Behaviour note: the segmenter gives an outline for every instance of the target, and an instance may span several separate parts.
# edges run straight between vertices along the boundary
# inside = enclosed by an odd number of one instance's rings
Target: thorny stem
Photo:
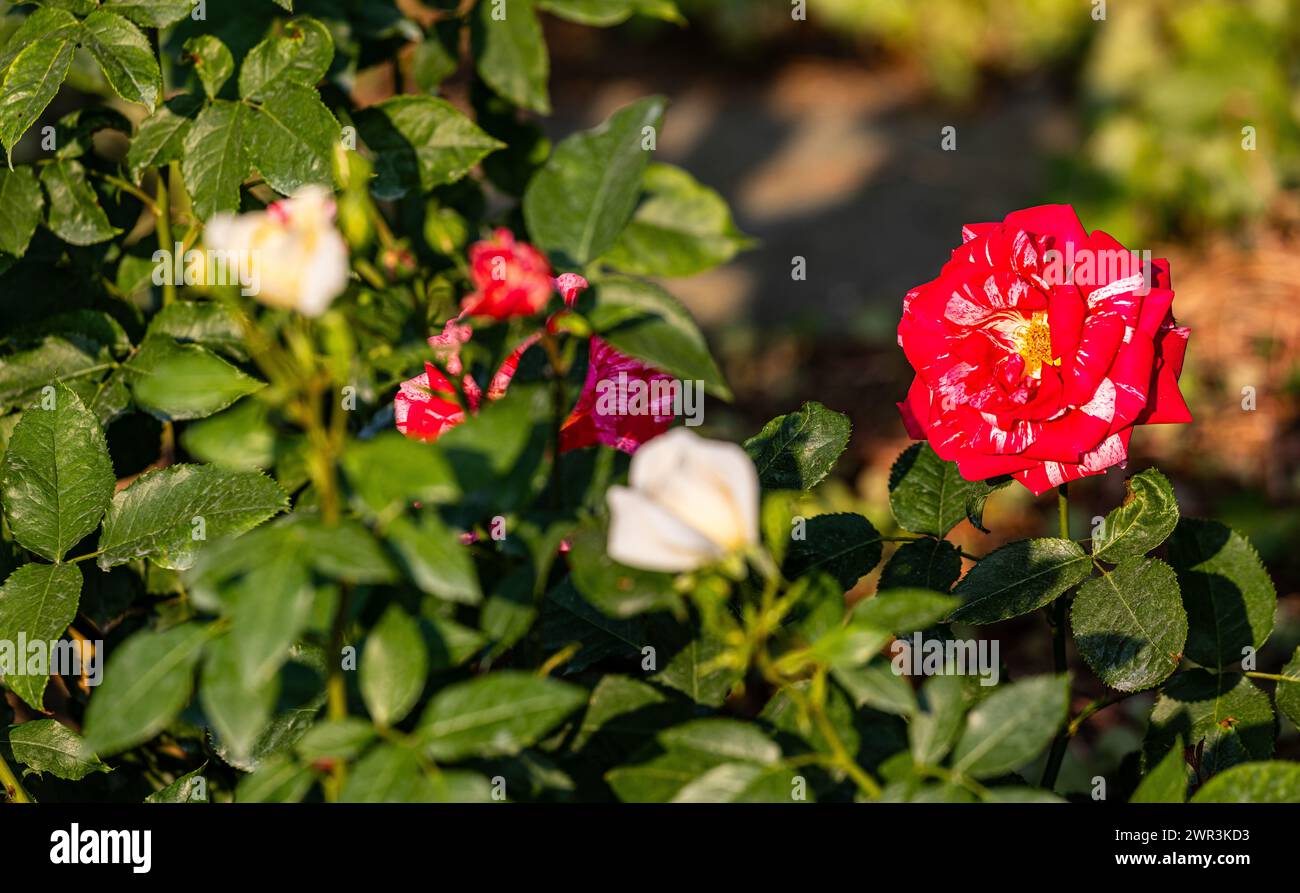
[[[2,755],[0,755],[0,783],[12,803],[29,803],[33,802]]]
[[[1066,600],[1064,594],[1056,599],[1050,610],[1049,621],[1052,628],[1054,668],[1058,675],[1066,673],[1068,669],[1066,650]],[[1054,788],[1072,733],[1067,729],[1059,732],[1053,742],[1044,770],[1040,786],[1049,790]],[[1069,519],[1068,484],[1061,484],[1058,488],[1058,519],[1061,539],[1069,539]]]

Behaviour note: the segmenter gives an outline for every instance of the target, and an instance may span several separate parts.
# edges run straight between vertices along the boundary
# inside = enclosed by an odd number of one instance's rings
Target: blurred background
[[[606,31],[546,19],[556,116],[545,124],[553,139],[599,122],[618,106],[652,91],[671,98],[658,153],[721,193],[757,247],[711,273],[667,283],[707,327],[739,397],[733,411],[710,406],[705,421],[735,438],[750,435],[768,418],[814,398],[853,417],[855,437],[835,479],[818,494],[824,507],[862,511],[880,525],[888,524],[887,471],[907,441],[894,407],[912,376],[895,340],[903,293],[938,274],[967,222],[999,220],[1018,207],[1059,202],[1075,205],[1084,224],[1172,262],[1176,316],[1193,330],[1182,384],[1196,423],[1141,429],[1133,439],[1129,473],[1157,463],[1171,477],[1186,515],[1218,516],[1252,538],[1272,571],[1282,600],[1275,646],[1260,655],[1260,668],[1276,671],[1300,642],[1300,148],[1300,4],[1290,0],[876,0],[808,0],[805,21],[793,20],[790,0],[682,0],[686,28],[638,19]],[[1147,695],[1100,713],[1076,743],[1063,777],[1079,791],[1137,747],[1151,702]],[[987,536],[964,524],[953,535],[977,555],[1013,538],[1055,532],[1055,501],[1012,485],[989,499]],[[1012,676],[1050,670],[1046,625],[1037,615],[993,628]],[[1071,488],[1076,537],[1123,498],[1123,474],[1117,471]],[[1300,756],[1300,737],[1290,728],[1279,747]],[[807,280],[791,279],[796,257],[806,260]],[[942,148],[946,127],[954,127],[955,149]]]

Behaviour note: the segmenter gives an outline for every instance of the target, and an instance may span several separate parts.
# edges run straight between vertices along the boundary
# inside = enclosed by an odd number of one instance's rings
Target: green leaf
[[[136,355],[124,364],[133,397],[139,406],[162,420],[180,420],[204,418],[225,408],[240,398],[261,389],[265,385],[198,344],[183,344],[165,336],[154,335],[146,338]]]
[[[458,181],[489,153],[504,148],[504,144],[484,132],[469,118],[445,100],[427,96],[397,96],[371,106],[357,115],[357,130],[374,155],[375,178],[371,185],[372,192],[380,199],[398,199],[410,193],[426,193],[437,186]]]
[[[884,712],[904,716],[913,716],[918,710],[917,700],[911,685],[905,677],[894,672],[889,663],[882,661],[855,668],[837,667],[832,669],[831,675],[846,691],[857,708],[869,707]]]
[[[146,797],[144,802],[150,804],[164,803],[169,804],[177,804],[199,802],[208,802],[205,780],[201,774],[207,765],[183,775],[165,787]]]
[[[1086,578],[1091,570],[1091,560],[1077,544],[1065,539],[1044,538],[1013,542],[992,552],[976,564],[956,586],[954,593],[962,598],[964,604],[951,614],[951,619],[974,624],[993,623],[1033,611],[1049,603]]]
[[[656,658],[662,667],[649,678],[654,682],[680,691],[696,703],[712,707],[720,706],[743,675],[741,670],[717,663],[727,649],[724,642],[719,638],[678,623],[665,615],[658,617],[650,624],[648,644],[656,648]]]
[[[612,674],[602,676],[592,693],[586,712],[571,745],[572,752],[583,752],[584,757],[599,761],[605,758],[620,759],[637,746],[652,739],[662,729],[691,715],[693,707],[677,699],[670,700],[662,691],[642,681],[626,676]]]
[[[333,153],[341,137],[340,125],[328,108],[322,103],[315,89],[291,83],[277,85],[248,119],[246,133],[247,149],[251,162],[275,190],[287,196],[306,184],[333,185]]]
[[[950,613],[961,601],[956,597],[924,589],[898,589],[878,592],[874,597],[859,601],[851,615],[851,622],[861,623],[898,634],[922,630],[940,621]]]
[[[1199,668],[1177,675],[1164,686],[1152,710],[1144,745],[1144,756],[1148,765],[1161,758],[1181,739],[1194,749],[1202,750],[1200,764],[1202,777],[1209,776],[1237,763],[1268,758],[1273,754],[1275,730],[1274,716],[1268,697],[1245,676],[1233,673],[1215,674]]]
[[[85,170],[79,162],[72,160],[58,160],[42,168],[41,182],[48,197],[47,225],[52,232],[66,242],[82,246],[101,243],[121,232],[111,225],[94,190],[87,180]]]
[[[406,567],[410,579],[423,591],[448,601],[466,604],[478,604],[482,599],[482,591],[470,553],[460,541],[459,534],[444,523],[436,513],[426,510],[413,520],[405,517],[394,519],[387,529],[388,540]]]
[[[278,754],[262,762],[252,773],[241,778],[235,792],[235,801],[239,803],[296,803],[302,800],[315,783],[316,777],[309,768],[298,764],[287,754]]]
[[[186,137],[194,121],[185,114],[194,97],[183,94],[160,106],[140,124],[127,152],[126,161],[132,180],[139,183],[147,167],[160,167],[172,161],[180,161],[183,157]]]
[[[17,760],[38,773],[50,773],[61,779],[77,781],[92,773],[107,773],[113,770],[92,753],[85,753],[81,736],[56,720],[40,719],[12,726],[9,731],[9,743]]]
[[[7,355],[0,365],[0,409],[7,410],[25,405],[35,395],[46,387],[60,381],[78,379],[110,367],[95,353],[89,353],[80,343],[82,339],[73,340],[59,335],[48,335],[36,347]]]
[[[767,423],[759,434],[745,441],[743,446],[754,461],[762,486],[767,489],[808,490],[820,483],[830,472],[848,444],[851,426],[847,416],[830,410],[818,402],[812,401],[804,404],[799,412],[776,417]]]
[[[602,338],[617,349],[683,381],[702,381],[707,392],[724,400],[731,400],[732,394],[708,348],[707,342],[688,312],[677,299],[653,283],[622,277],[600,279],[596,286],[596,303],[589,315],[589,321]]]
[[[656,163],[647,166],[642,183],[646,196],[614,244],[600,259],[615,269],[638,275],[679,277],[697,274],[729,261],[754,242],[736,228],[725,200],[715,192],[700,184],[686,172],[670,165]]]
[[[502,0],[480,4],[478,13],[473,22],[474,54],[479,75],[496,93],[518,106],[546,115],[551,114],[547,87],[549,72],[549,58],[540,23],[535,13],[533,0]]]
[[[245,671],[239,644],[233,635],[227,635],[213,642],[208,646],[201,674],[199,694],[204,713],[223,745],[238,762],[249,758],[258,739],[270,720],[280,688],[277,677],[253,679]],[[271,593],[262,593],[262,597],[270,597]]]
[[[310,17],[298,17],[285,26],[285,33],[268,37],[254,47],[243,60],[239,74],[239,91],[242,99],[258,101],[279,90],[285,83],[314,88],[328,70],[334,55],[333,39],[328,29],[319,21]]]
[[[1186,800],[1189,777],[1185,759],[1183,742],[1177,741],[1162,760],[1147,773],[1128,801],[1134,803],[1182,803]]]
[[[115,477],[105,438],[96,418],[65,385],[59,384],[53,395],[53,403],[46,409],[44,400],[26,411],[13,432],[0,469],[0,491],[4,499],[5,516],[15,537],[24,547],[52,561],[60,561],[71,547],[95,530],[114,493]]]
[[[994,487],[986,481],[969,482],[960,475],[956,463],[942,461],[926,441],[911,446],[900,455],[891,468],[889,483],[891,508],[900,526],[907,530],[943,538],[952,528],[966,518],[979,527],[985,500]]]
[[[728,771],[725,777],[704,778],[712,771],[726,765],[763,771],[774,770],[784,774],[783,800],[790,800],[790,777],[794,774],[779,766],[780,748],[754,726],[731,719],[713,718],[696,720],[665,730],[657,735],[657,748],[662,754],[638,765],[620,767],[607,773],[606,780],[623,802],[667,802],[680,798],[682,802],[741,799],[758,779],[757,773]]]
[[[961,732],[966,709],[966,697],[962,680],[955,676],[935,676],[926,680],[921,691],[921,705],[924,709],[914,715],[909,725],[909,735],[911,751],[914,761],[921,765],[938,765],[949,752]]]
[[[199,218],[205,221],[218,212],[236,212],[240,205],[240,186],[250,171],[250,162],[245,147],[245,132],[252,110],[242,103],[218,100],[203,109],[184,135],[182,171],[185,183],[190,191],[194,209]]]
[[[206,419],[187,425],[181,433],[181,442],[188,454],[203,462],[209,462],[240,470],[267,469],[274,464],[276,456],[277,434],[268,417],[268,407],[258,400],[241,400],[228,409]]]
[[[790,544],[783,568],[787,578],[793,579],[817,570],[828,572],[836,578],[845,591],[850,589],[879,563],[882,553],[880,535],[865,517],[849,513],[817,515],[808,519],[804,527],[802,540],[796,537]]]
[[[29,563],[13,571],[0,589],[0,641],[16,649],[21,634],[29,642],[51,643],[59,640],[75,617],[78,608],[82,586],[82,574],[75,565],[52,565]],[[24,672],[28,655],[11,652],[10,656],[20,665],[16,667],[3,666],[7,662],[0,659],[0,671],[4,672],[6,686],[37,711],[44,711],[43,697],[49,673],[34,675]]]
[[[85,728],[86,751],[106,756],[115,754],[151,739],[166,727],[189,702],[193,686],[193,672],[208,634],[206,628],[196,623],[187,623],[162,632],[145,631],[135,634],[118,648],[110,658],[104,672],[104,681],[91,698],[86,711]]]
[[[93,139],[95,134],[104,130],[115,130],[127,137],[134,131],[131,122],[121,113],[106,107],[89,107],[75,110],[59,119],[55,129],[56,157],[69,159],[82,157],[93,150]]]
[[[16,257],[23,257],[37,226],[41,220],[44,206],[44,198],[31,166],[21,166],[14,169],[0,167],[0,207],[6,208],[6,214],[0,220],[0,251]]]
[[[1247,763],[1231,767],[1208,781],[1192,798],[1193,803],[1300,803],[1300,765],[1293,762],[1267,761]]]
[[[570,684],[511,670],[502,670],[447,686],[434,696],[422,716],[416,733],[424,749],[434,760],[452,762],[471,756],[485,757],[511,755],[534,743],[587,699],[586,690]]]
[[[1179,509],[1170,483],[1160,472],[1152,468],[1126,480],[1127,495],[1122,505],[1108,514],[1097,536],[1092,539],[1093,557],[1112,563],[1118,563],[1124,559],[1144,555],[1162,543],[1173,531],[1179,520]]]
[[[952,764],[954,770],[975,778],[993,777],[1010,772],[1033,760],[1048,744],[1067,717],[1069,694],[1068,677],[1045,675],[1025,679],[1000,688],[969,713],[963,733],[954,748]]]
[[[523,208],[528,230],[535,242],[547,250],[563,256],[569,264],[582,267],[611,248],[633,214],[650,151],[643,147],[646,127],[658,131],[666,103],[662,97],[651,96],[624,107],[598,128],[571,136],[559,144],[548,161],[532,178],[524,195]]]
[[[290,655],[291,647],[309,624],[316,595],[309,573],[300,556],[311,554],[305,550],[295,551],[284,550],[262,558],[251,571],[223,592],[224,607],[232,617],[230,634],[241,677],[251,685],[260,686],[273,678]]]
[[[309,761],[332,760],[355,760],[376,737],[376,730],[370,722],[354,717],[341,720],[322,722],[312,727],[296,745],[296,751],[304,759]]]
[[[57,16],[52,14],[41,18],[46,34],[28,42],[10,59],[6,60],[0,85],[0,139],[12,166],[12,150],[22,136],[36,121],[58,92],[69,71],[76,46],[76,20],[61,10]],[[11,40],[12,45],[28,36],[20,29]]]
[[[1140,554],[1135,557],[1124,558],[1114,570],[1084,582],[1072,604],[1071,623],[1076,645],[1089,666],[1110,687],[1123,691],[1137,691],[1154,686],[1172,674],[1180,662],[1187,635],[1187,620],[1179,594],[1178,581],[1172,569],[1159,559],[1144,559]]]
[[[163,335],[184,342],[193,342],[241,361],[248,359],[247,347],[238,320],[226,305],[216,301],[176,301],[161,308],[150,320],[146,335]]]
[[[214,100],[234,72],[234,60],[230,51],[220,39],[212,35],[204,34],[188,39],[183,46],[195,67],[195,71],[207,96]]]
[[[1300,727],[1300,648],[1297,648],[1289,663],[1279,673],[1291,681],[1279,681],[1275,690],[1274,697],[1277,708],[1295,724]]]
[[[416,622],[398,606],[392,605],[385,613],[367,637],[360,664],[359,685],[363,699],[372,717],[379,726],[386,727],[399,723],[416,703],[423,689],[428,666],[428,660],[422,636]]]
[[[1239,533],[1217,522],[1183,518],[1170,539],[1168,550],[1169,561],[1177,573],[1189,624],[1185,654],[1197,663],[1212,668],[1226,667],[1243,659],[1247,647],[1260,648],[1273,630],[1277,605],[1276,592],[1272,581],[1250,542]]]
[[[199,518],[206,538],[239,535],[286,508],[288,498],[275,482],[259,473],[222,470],[213,466],[179,465],[146,473],[115,496],[107,512],[100,540],[99,566],[104,569],[146,556],[163,567],[183,570],[191,565],[201,542],[194,538],[199,532]]]
[[[606,615],[594,607],[577,592],[570,578],[566,578],[547,593],[541,628],[544,648],[550,653],[575,643],[582,649],[565,665],[565,673],[580,672],[595,663],[611,656],[626,658],[639,658],[645,641],[645,633],[638,618],[616,619]]]
[[[612,560],[606,552],[606,530],[593,526],[583,526],[571,537],[568,558],[572,584],[585,600],[603,614],[613,618],[628,618],[644,612],[670,608],[679,603],[680,599],[675,590],[673,575],[628,567]]]
[[[370,440],[350,442],[341,461],[361,508],[371,517],[390,518],[414,501],[429,505],[451,502],[457,498],[459,491],[453,472],[444,454],[436,445],[411,440],[395,432],[384,432]]]
[[[416,751],[409,747],[381,743],[352,767],[340,798],[343,802],[380,803],[487,802],[491,800],[491,787],[487,780],[477,773],[458,770],[426,772]]]
[[[672,0],[538,0],[538,8],[564,19],[588,26],[605,27],[619,24],[636,14],[681,24],[686,22]]]
[[[176,23],[189,16],[194,8],[193,0],[102,0],[104,7],[119,13],[143,27],[163,28]]]
[[[459,59],[454,50],[448,48],[435,33],[430,32],[430,36],[418,45],[412,55],[411,68],[412,77],[419,89],[428,93],[436,93],[440,84],[459,69]]]
[[[161,74],[151,43],[139,29],[126,18],[101,9],[90,14],[82,23],[80,42],[96,60],[110,86],[122,99],[145,106],[152,113],[162,94]]]
[[[923,538],[912,542],[904,543],[896,549],[882,571],[878,587],[881,591],[897,588],[920,588],[947,592],[960,577],[962,566],[959,548],[946,540]]]

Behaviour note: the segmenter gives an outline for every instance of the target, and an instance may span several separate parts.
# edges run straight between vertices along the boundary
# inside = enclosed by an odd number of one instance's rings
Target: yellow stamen
[[[1046,364],[1060,366],[1060,358],[1052,358],[1051,332],[1046,312],[1040,311],[1034,313],[1030,321],[1016,330],[1015,334],[1019,353],[1025,361],[1024,375],[1040,378],[1042,365]]]

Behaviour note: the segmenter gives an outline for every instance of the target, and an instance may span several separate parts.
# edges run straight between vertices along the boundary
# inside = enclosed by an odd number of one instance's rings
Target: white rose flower
[[[266,305],[294,310],[311,317],[320,316],[346,287],[349,274],[347,245],[334,225],[335,205],[332,193],[320,186],[306,186],[289,198],[272,204],[266,211],[239,215],[215,214],[205,227],[204,241],[209,250],[236,253],[243,269],[251,266],[253,283],[247,292]]]
[[[611,517],[607,548],[610,558],[629,566],[656,571],[685,572],[717,561],[759,540],[759,484],[755,467],[746,452],[736,444],[702,438],[686,428],[675,428],[647,442],[632,457],[628,487],[612,486],[607,496]]]

